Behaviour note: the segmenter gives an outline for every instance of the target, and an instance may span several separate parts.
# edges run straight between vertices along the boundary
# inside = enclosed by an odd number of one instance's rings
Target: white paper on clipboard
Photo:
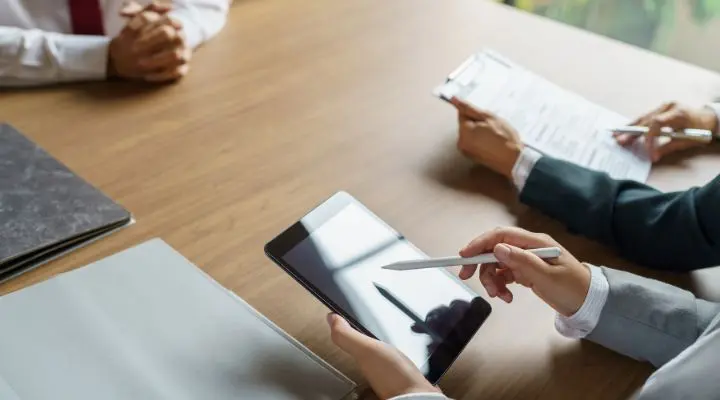
[[[446,100],[456,96],[469,102],[479,108],[490,111],[503,118],[516,128],[527,145],[546,155],[565,160],[593,169],[606,172],[614,178],[646,182],[652,164],[641,146],[628,149],[618,145],[612,137],[609,128],[627,124],[628,118],[589,101],[581,96],[564,89],[492,51],[486,50],[472,56],[450,75],[445,83],[434,90],[435,95]]]

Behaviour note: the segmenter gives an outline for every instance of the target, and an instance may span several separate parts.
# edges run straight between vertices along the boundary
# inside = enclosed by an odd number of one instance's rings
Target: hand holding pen
[[[688,149],[704,146],[711,142],[718,129],[717,114],[713,108],[708,107],[693,109],[673,103],[667,103],[632,122],[630,126],[613,129],[614,135],[618,143],[624,146],[633,145],[639,137],[645,137],[645,145],[652,161],[656,162],[666,155]],[[669,141],[660,144],[655,139],[659,137],[669,137]]]

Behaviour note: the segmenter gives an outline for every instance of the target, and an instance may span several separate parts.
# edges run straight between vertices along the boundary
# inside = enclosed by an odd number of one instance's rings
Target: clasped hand
[[[108,76],[134,80],[141,80],[149,82],[166,82],[176,80],[186,75],[189,70],[189,64],[192,54],[192,49],[187,45],[183,31],[182,24],[168,15],[171,6],[153,3],[143,8],[134,2],[125,5],[120,12],[121,16],[127,19],[126,25],[118,35],[110,41],[108,59]]]

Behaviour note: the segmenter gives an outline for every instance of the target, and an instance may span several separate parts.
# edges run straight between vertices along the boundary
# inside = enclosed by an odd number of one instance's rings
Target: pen
[[[662,127],[660,133],[661,136],[679,139],[689,140],[707,143],[711,142],[713,139],[712,131],[704,129],[694,129],[688,128],[681,131],[675,131],[669,127]],[[611,129],[609,131],[616,133],[635,135],[641,136],[646,134],[650,131],[648,127],[640,126],[624,126]]]
[[[446,267],[464,265],[494,263],[499,262],[493,253],[488,253],[469,258],[457,257],[453,257],[433,258],[421,260],[402,261],[383,266],[382,269],[398,271],[402,271],[432,268]],[[528,251],[543,259],[555,258],[560,256],[561,250],[557,247],[550,247],[546,248],[528,249]]]

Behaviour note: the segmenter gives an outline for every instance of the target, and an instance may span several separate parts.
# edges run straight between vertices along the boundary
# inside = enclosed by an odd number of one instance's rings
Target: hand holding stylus
[[[570,316],[577,312],[584,302],[589,289],[591,274],[589,268],[580,262],[548,235],[529,232],[519,228],[510,227],[497,229],[484,234],[475,239],[459,252],[462,257],[471,257],[492,251],[497,259],[498,263],[488,263],[479,265],[480,269],[479,278],[490,297],[498,297],[508,303],[512,302],[513,294],[509,288],[509,284],[516,283],[531,288],[536,295],[559,313],[566,316]],[[558,247],[561,251],[560,257],[543,260],[525,248]],[[463,266],[459,274],[460,279],[466,280],[472,277],[478,268],[477,263]]]

